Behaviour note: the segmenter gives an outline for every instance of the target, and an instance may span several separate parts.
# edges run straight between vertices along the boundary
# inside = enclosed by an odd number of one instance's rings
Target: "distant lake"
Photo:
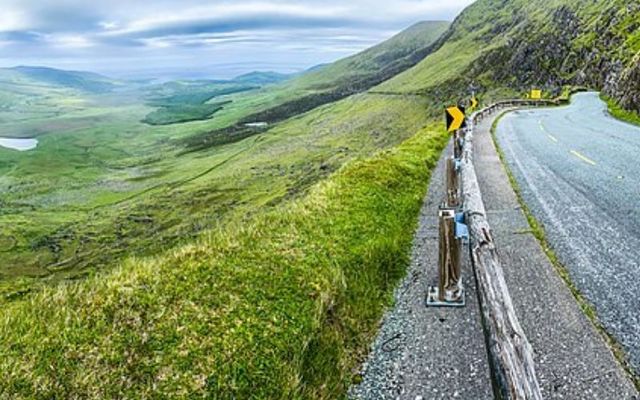
[[[26,139],[4,138],[0,137],[0,147],[4,147],[10,149],[20,151],[24,151],[31,150],[37,147],[38,141],[37,139]]]

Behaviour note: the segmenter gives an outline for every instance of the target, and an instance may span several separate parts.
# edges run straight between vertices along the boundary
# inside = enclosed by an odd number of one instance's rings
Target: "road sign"
[[[448,132],[453,132],[464,127],[465,127],[465,108],[460,106],[454,106],[446,108],[446,124]]]
[[[542,97],[542,91],[538,89],[532,89],[531,91],[530,98],[536,100],[540,100]]]
[[[471,108],[473,109],[477,108],[477,107],[479,103],[476,97],[474,95],[471,99]]]

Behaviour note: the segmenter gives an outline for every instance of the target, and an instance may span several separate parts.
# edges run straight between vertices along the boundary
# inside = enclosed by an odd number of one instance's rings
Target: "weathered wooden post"
[[[447,202],[447,206],[451,208],[456,208],[460,206],[460,198],[459,175],[456,163],[456,159],[452,157],[448,157],[446,161],[446,176]]]

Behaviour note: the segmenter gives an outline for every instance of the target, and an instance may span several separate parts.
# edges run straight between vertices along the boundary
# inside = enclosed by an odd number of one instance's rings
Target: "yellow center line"
[[[596,162],[590,159],[578,152],[574,150],[571,150],[571,154],[572,154],[583,161],[591,165],[595,166],[596,164]]]
[[[558,143],[558,139],[553,136],[554,135],[547,134],[547,135],[553,142]]]

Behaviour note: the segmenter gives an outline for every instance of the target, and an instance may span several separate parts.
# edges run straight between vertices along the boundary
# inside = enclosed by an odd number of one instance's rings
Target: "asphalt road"
[[[636,373],[640,373],[640,128],[615,120],[607,114],[605,105],[594,92],[575,95],[570,106],[559,108],[516,111],[508,114],[502,119],[497,128],[498,141],[522,191],[524,199],[537,219],[543,223],[548,239],[562,263],[566,266],[575,285],[594,306],[602,323],[624,348]]]

